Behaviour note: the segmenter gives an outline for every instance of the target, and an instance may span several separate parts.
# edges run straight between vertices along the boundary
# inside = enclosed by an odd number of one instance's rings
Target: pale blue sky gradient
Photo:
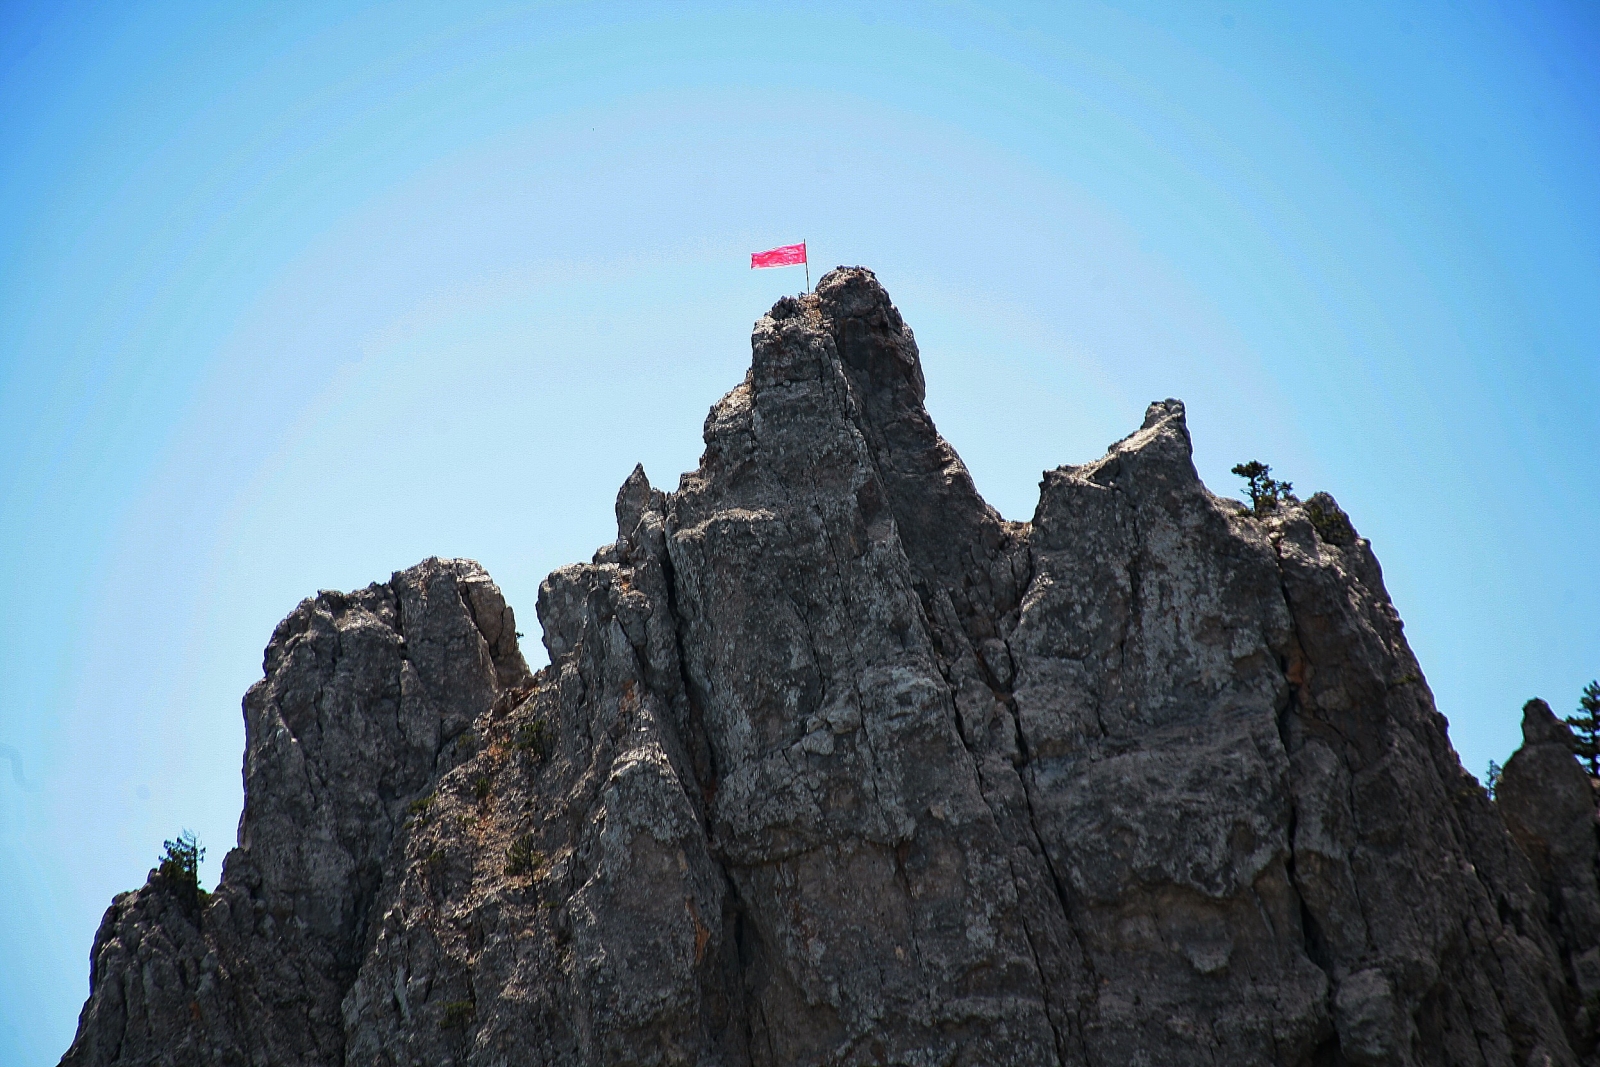
[[[432,554],[479,558],[505,589],[538,656],[535,592],[542,575],[611,539],[614,491],[637,460],[666,488],[695,464],[705,410],[747,367],[749,325],[801,272],[748,270],[748,252],[806,237],[818,263],[872,266],[919,336],[934,417],[1006,517],[1029,518],[1043,468],[1095,458],[1161,396],[1186,400],[1201,474],[1217,492],[1236,492],[1231,464],[1260,457],[1302,491],[1331,490],[1371,540],[1464,762],[1476,772],[1516,747],[1520,703],[1539,694],[1566,712],[1600,667],[1600,13],[1596,3],[870,5],[798,4],[0,4],[0,747],[0,831],[0,1064],[53,1063],[71,1040],[95,927],[113,893],[141,885],[165,838],[191,826],[208,847],[207,885],[232,841],[240,805],[241,699],[275,622],[315,589],[359,587]]]

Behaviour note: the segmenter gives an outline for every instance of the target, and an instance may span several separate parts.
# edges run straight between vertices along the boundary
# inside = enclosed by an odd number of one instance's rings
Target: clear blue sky
[[[1216,491],[1235,492],[1232,463],[1259,457],[1303,491],[1330,489],[1371,539],[1464,762],[1476,772],[1516,747],[1520,703],[1537,693],[1567,712],[1600,663],[1600,8],[1591,2],[1479,3],[858,4],[83,4],[0,3],[0,746],[0,1064],[52,1063],[71,1039],[95,927],[113,892],[141,885],[165,838],[191,826],[208,846],[207,884],[232,841],[240,805],[241,700],[275,622],[315,589],[358,587],[431,554],[474,556],[499,580],[532,635],[537,582],[610,538],[613,493],[636,460],[666,487],[695,463],[705,409],[744,373],[750,325],[800,274],[747,269],[749,251],[806,237],[818,263],[872,266],[919,335],[934,416],[1004,515],[1028,518],[1043,468],[1090,459],[1134,427],[1151,398],[1186,399],[1201,473]]]

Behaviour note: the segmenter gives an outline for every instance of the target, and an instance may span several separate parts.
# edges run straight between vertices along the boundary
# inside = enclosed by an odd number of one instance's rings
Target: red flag
[[[751,268],[755,269],[804,264],[808,263],[805,242],[783,246],[751,254]]]

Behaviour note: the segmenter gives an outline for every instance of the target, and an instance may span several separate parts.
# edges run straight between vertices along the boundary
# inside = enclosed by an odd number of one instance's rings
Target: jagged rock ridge
[[[94,943],[90,993],[67,1064],[1278,1064],[1593,1064],[1600,962],[1594,797],[1549,709],[1529,705],[1526,747],[1507,764],[1496,804],[1459,765],[1367,544],[1326,494],[1259,519],[1199,483],[1179,401],[1153,403],[1141,428],[1095,463],[1047,471],[1031,523],[1002,521],[928,418],[914,337],[868,270],[841,268],[757,321],[750,374],[710,411],[701,466],[663,494],[637,468],[617,496],[618,541],[543,583],[537,605],[551,666],[529,675],[509,607],[475,563],[431,560],[364,591],[308,599],[272,635],[262,680],[247,695],[246,807],[218,890],[202,901],[156,878],[114,902]]]

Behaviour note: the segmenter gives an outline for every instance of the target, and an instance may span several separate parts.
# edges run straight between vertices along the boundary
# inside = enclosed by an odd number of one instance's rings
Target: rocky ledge
[[[1561,723],[1535,701],[1493,802],[1458,762],[1368,545],[1326,494],[1258,517],[1200,484],[1180,402],[1151,404],[1142,426],[1096,462],[1047,471],[1031,523],[1001,520],[928,418],[916,342],[870,271],[840,268],[756,322],[750,373],[710,411],[701,465],[664,494],[637,468],[617,495],[618,540],[542,584],[537,607],[551,666],[529,673],[510,608],[476,563],[433,559],[362,591],[307,599],[272,634],[262,679],[246,695],[245,810],[219,885],[209,896],[160,876],[114,901],[93,944],[90,997],[64,1064],[350,1065],[474,1064],[931,1065],[1570,1065],[1595,1062],[1600,933],[1594,795]]]

